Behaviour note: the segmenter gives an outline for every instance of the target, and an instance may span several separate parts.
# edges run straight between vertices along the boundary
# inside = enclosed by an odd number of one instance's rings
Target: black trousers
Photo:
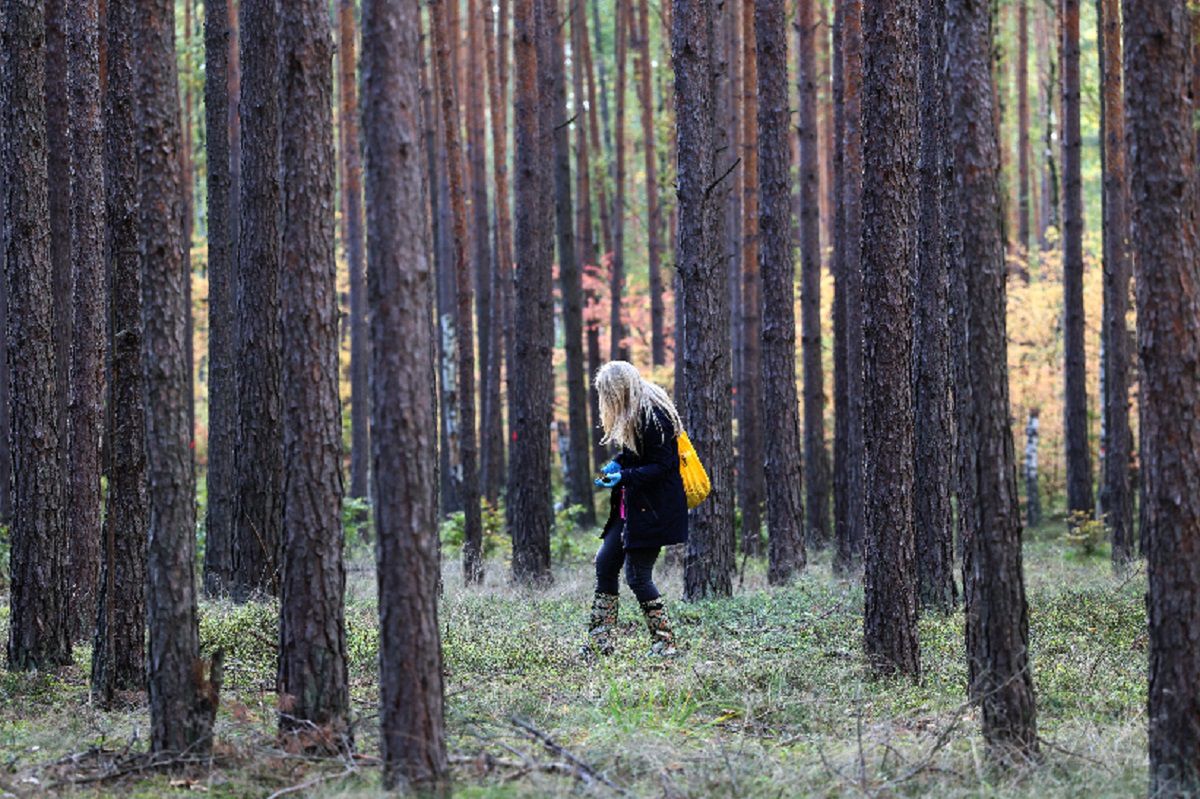
[[[659,591],[653,581],[653,569],[660,552],[660,548],[625,550],[622,541],[623,529],[615,529],[605,536],[595,559],[596,579],[596,592],[616,595],[619,591],[618,581],[622,567],[624,566],[626,582],[635,595],[639,602],[647,602],[661,597]]]

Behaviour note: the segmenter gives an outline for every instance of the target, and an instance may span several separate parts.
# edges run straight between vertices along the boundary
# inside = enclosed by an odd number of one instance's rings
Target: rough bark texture
[[[448,7],[443,0],[430,0],[433,23],[434,60],[441,88],[441,113],[445,137],[453,231],[452,255],[455,280],[455,329],[458,339],[456,366],[456,382],[458,391],[459,441],[462,495],[465,524],[463,559],[464,576],[467,582],[477,582],[483,578],[482,532],[475,424],[474,333],[472,310],[472,278],[468,264],[464,153],[461,141],[451,59],[452,29],[447,18]]]
[[[1003,239],[996,133],[992,126],[989,57],[991,43],[987,4],[981,0],[947,0],[947,49],[950,133],[956,177],[958,215],[950,218],[962,237],[962,258],[951,263],[967,285],[966,315],[970,404],[958,410],[965,415],[977,456],[969,465],[974,471],[973,496],[964,504],[960,493],[960,513],[970,518],[963,548],[963,565],[970,698],[982,705],[983,733],[996,755],[1035,755],[1037,747],[1036,716],[1031,670],[1028,658],[1028,619],[1021,564],[1021,523],[1013,442],[1010,428],[1005,325],[1005,243]]]
[[[148,515],[145,449],[145,408],[143,399],[141,266],[139,260],[137,204],[138,179],[134,95],[133,3],[108,1],[105,25],[107,49],[104,106],[105,183],[107,220],[108,344],[111,358],[106,436],[106,468],[108,484],[101,552],[101,572],[91,677],[92,693],[103,706],[111,703],[116,691],[144,689],[146,681],[145,615],[146,546]],[[220,24],[220,11],[213,7],[210,18]]]
[[[278,53],[278,0],[242,0],[240,8],[242,84],[240,104],[243,136],[238,271],[238,333],[237,389],[238,393],[237,498],[234,527],[234,596],[241,599],[257,593],[279,595],[279,551],[282,538],[284,469],[282,441],[281,343],[279,283],[281,238],[279,62]]]
[[[1081,169],[1080,86],[1080,15],[1079,0],[1059,0],[1062,14],[1062,81],[1063,127],[1062,146],[1064,173],[1063,221],[1064,363],[1065,396],[1064,407],[1064,432],[1066,444],[1068,511],[1092,515],[1094,510],[1088,430],[1083,285],[1083,203]]]
[[[71,662],[66,551],[67,539],[62,516],[59,429],[55,422],[59,407],[53,327],[53,275],[47,226],[48,211],[46,98],[44,94],[46,38],[42,1],[38,0],[6,0],[4,42],[7,60],[5,123],[8,246],[6,256],[11,419],[10,435],[13,446],[13,515],[10,531],[10,577],[7,663],[10,670],[51,669]]]
[[[345,587],[342,522],[342,436],[338,386],[338,307],[333,215],[335,161],[332,112],[332,37],[326,0],[286,0],[280,22],[282,53],[282,168],[284,204],[283,249],[280,292],[283,316],[284,458],[288,465],[284,487],[284,533],[282,557],[280,649],[281,730],[294,732],[305,744],[341,750],[349,748],[349,712],[343,596]],[[312,741],[313,724],[321,731],[321,741]]]
[[[757,71],[758,181],[760,189],[760,247],[758,255],[762,279],[762,418],[770,420],[772,434],[765,437],[765,472],[769,547],[768,578],[774,584],[784,584],[806,565],[801,448],[795,374],[794,272],[790,238],[791,203],[788,149],[787,35],[784,0],[761,0],[755,4],[754,19],[757,53]]]
[[[762,516],[765,493],[762,387],[762,280],[759,265],[759,252],[758,71],[753,3],[742,3],[743,58],[742,107],[743,240],[741,256],[740,361],[737,390],[738,436],[738,457],[737,466],[739,505],[742,511],[742,548],[745,555],[762,555]]]
[[[653,114],[652,72],[649,41],[649,0],[637,0],[637,15],[640,28],[636,43],[638,50],[635,68],[637,72],[643,143],[648,234],[648,275],[651,317],[651,355],[654,366],[662,366],[666,361],[663,290],[661,267],[661,210],[658,194],[658,176],[656,142]]]
[[[1113,563],[1119,567],[1134,557],[1133,506],[1129,476],[1132,444],[1129,416],[1129,336],[1127,324],[1131,270],[1129,251],[1128,177],[1126,172],[1125,115],[1121,76],[1122,60],[1120,4],[1118,0],[1098,0],[1101,37],[1103,174],[1104,344],[1103,416],[1105,433],[1101,503],[1111,535]]]
[[[430,367],[428,356],[435,348],[430,327],[432,274],[428,254],[424,202],[413,202],[423,194],[418,138],[418,48],[420,13],[417,1],[364,0],[363,7],[363,113],[366,166],[368,290],[371,323],[373,466],[380,631],[380,671],[381,741],[385,788],[440,785],[448,779],[444,713],[442,657],[437,614],[438,559],[434,403],[428,387]]]
[[[550,451],[549,430],[552,417],[553,379],[551,356],[553,321],[552,273],[553,239],[545,193],[549,190],[542,168],[546,157],[544,119],[540,112],[540,55],[538,45],[538,0],[517,0],[514,4],[515,122],[515,204],[517,211],[515,246],[516,274],[512,324],[513,334],[512,360],[508,371],[511,438],[506,522],[513,537],[513,578],[522,585],[541,585],[550,582]]]
[[[369,434],[370,408],[368,374],[369,357],[368,324],[366,313],[363,241],[362,175],[361,148],[359,132],[359,109],[356,86],[355,3],[351,0],[338,0],[338,60],[341,144],[343,179],[344,248],[349,271],[351,360],[350,365],[351,389],[351,452],[349,497],[367,497],[370,455]]]
[[[1188,8],[1181,2],[1124,1],[1126,98],[1133,219],[1133,253],[1137,268],[1138,346],[1141,358],[1145,440],[1142,459],[1149,502],[1147,542],[1149,641],[1149,729],[1150,795],[1172,797],[1193,796],[1200,792],[1200,637],[1200,589],[1194,567],[1200,554],[1200,422],[1194,410],[1200,399],[1200,271],[1197,267],[1195,161],[1196,156],[1191,103],[1187,98],[1191,71]]]
[[[546,0],[548,45],[548,68],[553,84],[550,100],[553,143],[553,174],[559,273],[562,296],[562,313],[567,386],[569,438],[567,472],[567,503],[583,509],[579,520],[585,524],[595,524],[588,421],[588,401],[583,344],[583,302],[581,268],[576,252],[570,159],[570,121],[567,114],[563,41],[557,0]],[[583,125],[582,119],[575,119],[574,124]]]
[[[915,0],[864,0],[863,9],[864,30],[863,135],[864,162],[871,167],[864,173],[862,207],[863,329],[866,517],[864,641],[868,660],[877,672],[918,676],[919,664],[913,514],[913,414],[911,367],[913,332],[911,278],[916,265],[919,187],[917,179],[918,133],[918,43]]]
[[[713,5],[704,0],[677,0],[673,7],[672,44],[678,123],[678,186],[679,230],[676,262],[682,282],[684,311],[683,354],[684,422],[713,482],[713,494],[692,513],[685,565],[684,596],[690,600],[730,594],[734,560],[733,502],[732,426],[729,322],[730,318],[727,270],[721,255],[724,244],[720,221],[723,210],[716,194],[714,114],[715,104],[713,52],[715,22]]]
[[[204,590],[211,596],[227,592],[232,574],[232,528],[236,486],[234,470],[237,426],[236,343],[236,298],[234,276],[236,258],[232,232],[235,221],[230,213],[229,84],[229,5],[218,1],[207,4],[205,16],[205,98],[207,157],[209,324],[209,421]]]
[[[1018,244],[1025,255],[1030,251],[1031,239],[1030,215],[1031,211],[1030,148],[1030,114],[1028,84],[1028,37],[1029,33],[1028,12],[1028,0],[1017,0],[1017,42],[1016,75],[1018,98],[1018,199],[1017,207],[1018,219]]]
[[[615,57],[616,61],[615,96],[615,143],[612,154],[614,193],[611,215],[612,233],[612,245],[610,267],[610,360],[627,359],[628,350],[623,344],[626,332],[623,320],[624,260],[625,184],[625,150],[627,65],[627,51],[629,20],[629,5],[634,0],[615,0]]]
[[[828,456],[825,445],[824,426],[825,399],[822,344],[820,291],[821,287],[820,188],[816,59],[815,54],[817,30],[816,0],[800,0],[797,21],[799,52],[798,90],[800,99],[799,127],[800,179],[800,248],[802,279],[801,309],[804,388],[804,445],[807,540],[813,546],[824,547],[830,539],[829,522],[830,497]]]
[[[842,270],[844,297],[838,302],[844,308],[846,347],[845,364],[846,401],[843,409],[846,419],[845,457],[838,466],[846,485],[845,514],[838,527],[835,569],[844,574],[854,571],[862,561],[865,521],[863,415],[862,223],[861,204],[863,167],[862,132],[862,0],[844,0],[842,40],[844,109],[842,201],[844,225],[841,241],[844,249]]]
[[[100,446],[105,368],[104,188],[99,59],[99,12],[97,0],[75,0],[68,11],[69,44],[68,48],[71,173],[71,226],[72,298],[74,325],[71,353],[68,422],[68,497],[66,522],[72,541],[70,617],[74,638],[86,637],[96,619],[96,593],[99,568],[102,508]]]
[[[920,21],[920,189],[919,238],[914,291],[913,395],[914,405],[914,523],[918,578],[918,597],[922,608],[947,612],[954,609],[957,597],[953,573],[953,511],[952,507],[954,419],[951,401],[950,333],[948,320],[949,284],[943,239],[943,156],[946,122],[943,72],[945,0],[921,0]]]
[[[138,57],[137,76],[140,253],[142,258],[147,471],[149,516],[147,619],[149,628],[149,689],[152,752],[209,752],[220,681],[219,655],[214,661],[211,683],[200,659],[194,570],[195,536],[195,483],[191,454],[192,433],[189,406],[192,384],[188,361],[188,268],[182,235],[184,210],[178,154],[180,143],[178,84],[175,59],[173,3],[169,0],[139,0],[134,23],[134,47]]]

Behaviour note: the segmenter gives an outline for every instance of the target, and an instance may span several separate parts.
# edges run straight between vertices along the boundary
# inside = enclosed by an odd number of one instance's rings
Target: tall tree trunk
[[[8,248],[6,254],[11,420],[13,455],[13,516],[10,531],[10,582],[7,661],[9,670],[49,670],[71,662],[66,537],[61,501],[62,487],[58,418],[59,401],[53,328],[53,269],[48,232],[47,126],[46,101],[47,28],[41,0],[6,0],[4,17],[7,58],[5,125]]]
[[[193,139],[192,54],[192,28],[193,0],[182,0],[183,20],[182,30],[183,42],[179,48],[180,64],[183,74],[181,81],[182,99],[181,119],[182,135],[182,143],[180,153],[181,182],[184,206],[184,237],[185,247],[190,247],[193,234],[195,216]]]
[[[474,343],[472,308],[472,278],[468,263],[464,157],[459,128],[457,99],[454,90],[451,54],[453,29],[450,25],[448,6],[443,0],[430,0],[433,21],[434,59],[441,87],[441,110],[445,136],[453,230],[453,255],[456,292],[455,327],[458,336],[457,363],[458,412],[460,428],[459,443],[462,473],[462,493],[465,521],[463,556],[464,578],[469,583],[480,582],[483,574],[482,547],[482,529],[475,426]]]
[[[808,542],[815,547],[824,547],[829,541],[829,471],[824,432],[825,399],[821,326],[821,305],[820,176],[819,171],[817,81],[815,52],[817,31],[816,0],[800,0],[797,24],[799,51],[798,87],[800,102],[799,126],[800,164],[800,246],[802,277],[802,338],[804,381],[804,446],[807,531]]]
[[[342,431],[338,389],[339,361],[334,218],[327,211],[334,206],[334,158],[332,106],[332,37],[326,0],[290,0],[281,6],[282,172],[284,202],[283,257],[280,286],[284,340],[283,378],[286,391],[283,450],[288,469],[284,495],[284,523],[280,615],[280,650],[281,730],[294,733],[305,745],[323,749],[349,750],[350,728],[343,597],[345,588],[342,522]],[[322,731],[323,741],[312,741],[307,734],[314,724]]]
[[[988,60],[991,42],[986,5],[978,0],[947,0],[947,32],[950,138],[956,177],[958,215],[948,218],[961,235],[962,256],[951,265],[968,287],[963,315],[967,316],[969,404],[958,409],[966,418],[978,456],[971,463],[977,483],[967,505],[960,500],[960,513],[971,517],[963,546],[969,695],[982,706],[984,736],[996,754],[1035,755],[1037,748],[1036,717],[1031,669],[1028,659],[1028,620],[1021,564],[1021,524],[1012,433],[1010,428],[1005,323],[1005,243],[1003,239],[996,133],[993,128]]]
[[[370,415],[368,369],[369,347],[366,311],[362,218],[362,168],[358,118],[359,110],[356,87],[355,6],[353,0],[339,0],[338,12],[340,129],[342,133],[341,151],[343,175],[343,201],[345,249],[349,270],[351,360],[350,365],[351,387],[351,458],[349,497],[367,497],[370,452],[369,439],[369,423]]]
[[[69,500],[66,522],[73,541],[73,589],[69,614],[74,638],[89,634],[96,619],[96,594],[100,555],[102,494],[101,490],[100,442],[105,371],[104,187],[99,62],[99,14],[97,0],[76,0],[68,11],[69,110],[71,121],[71,223],[72,297],[74,325],[71,354],[68,429]]]
[[[851,572],[862,562],[865,535],[864,454],[864,402],[862,276],[862,189],[863,163],[862,118],[863,43],[862,38],[862,0],[843,0],[843,22],[842,39],[844,120],[842,198],[844,221],[841,244],[844,249],[842,272],[845,296],[839,302],[844,307],[846,347],[846,401],[843,409],[847,427],[844,459],[840,466],[846,486],[845,521],[838,531],[835,569],[843,574]]]
[[[1190,796],[1200,792],[1200,730],[1194,722],[1200,712],[1200,639],[1194,634],[1200,623],[1200,589],[1193,569],[1200,526],[1200,455],[1195,446],[1200,426],[1194,410],[1200,399],[1200,374],[1197,370],[1200,334],[1194,322],[1200,309],[1200,278],[1196,258],[1195,184],[1196,152],[1192,105],[1187,96],[1191,66],[1188,9],[1182,0],[1152,3],[1139,0],[1124,2],[1126,98],[1133,219],[1133,252],[1137,270],[1138,339],[1143,371],[1144,472],[1149,502],[1147,542],[1149,642],[1149,729],[1150,795]]]
[[[784,0],[760,0],[754,7],[754,27],[756,46],[757,138],[761,156],[757,161],[757,181],[761,199],[759,218],[760,247],[758,257],[762,280],[762,418],[772,420],[772,434],[765,436],[765,477],[769,546],[768,578],[773,585],[785,584],[806,565],[802,487],[803,478],[795,372],[794,268],[791,253],[791,209],[788,116],[787,37]]]
[[[661,210],[658,194],[658,176],[656,142],[653,113],[652,64],[650,57],[649,0],[637,0],[637,15],[639,32],[637,38],[638,57],[635,62],[638,80],[638,93],[641,110],[642,136],[643,141],[648,238],[648,278],[650,295],[652,362],[656,367],[666,363],[663,290],[661,267]]]
[[[448,779],[444,711],[443,669],[437,610],[439,571],[438,561],[434,400],[428,388],[430,372],[429,356],[435,349],[430,326],[432,285],[423,201],[421,166],[417,150],[403,145],[419,136],[412,109],[418,106],[420,13],[418,1],[363,0],[362,94],[366,167],[368,290],[371,323],[373,466],[377,573],[380,619],[380,679],[381,743],[385,788],[440,785]]]
[[[865,0],[864,7],[863,160],[873,167],[864,173],[862,215],[865,450],[866,454],[865,643],[867,657],[875,671],[918,677],[920,668],[917,629],[917,584],[913,524],[913,407],[911,373],[913,333],[911,276],[917,260],[919,188],[917,177],[918,133],[917,94],[918,87],[917,4],[911,1]]]
[[[1040,422],[1040,409],[1034,408],[1029,411],[1028,421],[1026,427],[1026,444],[1024,462],[1024,474],[1026,486],[1026,522],[1029,527],[1035,527],[1041,524],[1041,512],[1038,467],[1038,453]]]
[[[1064,170],[1063,288],[1064,294],[1064,370],[1065,380],[1064,431],[1066,446],[1068,509],[1071,513],[1093,514],[1094,509],[1088,429],[1083,284],[1083,255],[1082,248],[1083,218],[1081,166],[1080,91],[1080,15],[1079,0],[1060,0],[1062,19],[1062,100],[1064,116],[1062,147]]]
[[[627,48],[631,0],[614,0],[616,8],[615,35],[616,78],[615,85],[615,147],[613,156],[614,172],[614,195],[611,216],[613,246],[611,253],[610,298],[610,360],[629,359],[629,350],[624,341],[626,332],[623,320],[624,260],[625,184],[625,156],[627,63]]]
[[[1018,97],[1018,241],[1022,254],[1027,258],[1030,250],[1031,240],[1030,216],[1031,210],[1030,147],[1030,114],[1028,84],[1028,37],[1029,33],[1028,12],[1028,0],[1017,0],[1017,53],[1016,74]],[[1025,273],[1028,277],[1028,264]]]
[[[734,563],[732,469],[731,374],[727,269],[721,257],[724,241],[721,231],[722,197],[713,193],[718,179],[715,168],[715,98],[713,53],[716,24],[713,6],[703,0],[676,0],[673,12],[672,44],[678,116],[678,177],[679,231],[676,263],[682,280],[684,309],[683,354],[684,422],[707,465],[713,482],[713,495],[693,513],[684,574],[684,597],[690,600],[731,594]]]
[[[847,504],[849,488],[846,477],[847,442],[849,431],[847,414],[849,399],[847,365],[848,350],[846,294],[846,246],[845,242],[846,216],[842,200],[846,178],[845,149],[845,91],[843,35],[846,3],[835,0],[832,40],[831,86],[832,92],[831,194],[829,202],[832,215],[830,235],[832,250],[830,269],[834,282],[832,310],[834,381],[834,435],[831,483],[833,507],[834,564],[838,567],[850,509]]]
[[[550,452],[549,429],[552,418],[553,377],[550,346],[553,332],[552,262],[553,240],[549,217],[546,174],[542,168],[546,162],[548,133],[542,129],[547,120],[541,111],[544,66],[538,44],[541,25],[539,0],[516,0],[514,5],[515,125],[516,286],[515,295],[521,300],[513,305],[513,336],[512,361],[508,376],[512,437],[508,486],[507,525],[513,537],[513,578],[522,585],[542,585],[550,582]]]
[[[234,229],[237,223],[231,214],[230,99],[230,4],[216,1],[205,8],[205,98],[207,161],[209,324],[209,422],[204,590],[213,597],[227,592],[232,575],[232,533],[236,487],[234,466],[237,448],[236,305]]]
[[[758,117],[759,73],[756,54],[754,3],[742,3],[742,129],[743,218],[742,223],[740,368],[737,375],[738,451],[737,469],[739,502],[742,512],[742,546],[744,554],[757,556],[762,554],[762,509],[765,492],[762,386],[762,279],[759,267],[759,202]],[[786,92],[786,73],[783,78]]]
[[[147,613],[150,645],[149,680],[152,752],[202,754],[209,751],[221,677],[221,655],[214,655],[210,680],[200,659],[194,571],[195,554],[195,483],[192,460],[189,402],[193,385],[188,365],[188,269],[183,239],[183,205],[178,155],[180,143],[178,86],[175,56],[173,3],[168,0],[140,0],[134,19],[134,46],[138,56],[137,77],[139,189],[139,222],[142,260],[147,473],[149,500],[149,528]]]
[[[242,94],[239,102],[243,133],[238,274],[238,401],[237,504],[234,526],[234,595],[241,600],[257,593],[279,595],[279,551],[282,538],[284,477],[281,381],[282,366],[279,282],[281,263],[280,127],[278,34],[276,0],[241,0],[241,30]]]
[[[1122,60],[1120,3],[1116,0],[1100,0],[1102,93],[1103,191],[1105,375],[1103,400],[1106,441],[1102,495],[1103,505],[1112,539],[1112,557],[1115,565],[1121,566],[1134,557],[1132,499],[1130,492],[1129,471],[1132,444],[1129,418],[1129,335],[1126,322],[1131,274],[1128,246],[1129,237],[1128,190],[1125,151],[1125,115],[1121,76]]]
[[[133,4],[107,2],[106,35],[106,84],[103,109],[107,227],[108,341],[111,363],[105,433],[108,487],[102,537],[98,608],[92,658],[91,692],[104,707],[110,705],[117,690],[142,690],[146,684],[145,601],[147,516],[144,385],[142,367],[142,309],[137,210],[136,127],[134,93]],[[225,28],[223,6],[211,8],[206,22],[216,31]],[[217,60],[207,62],[214,79],[225,80]],[[213,207],[210,201],[210,236],[222,228],[213,226]],[[218,168],[209,175],[210,186],[220,182]],[[209,147],[219,146],[220,134],[209,136]],[[218,45],[227,46],[223,35]]]

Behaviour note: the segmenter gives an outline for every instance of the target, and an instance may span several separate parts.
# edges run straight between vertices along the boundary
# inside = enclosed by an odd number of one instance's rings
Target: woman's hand
[[[595,479],[595,485],[606,488],[615,488],[622,479],[622,474],[618,466],[618,470],[614,473],[609,473],[604,477]]]
[[[603,475],[612,475],[621,471],[621,467],[614,460],[610,460],[602,466],[600,470]]]

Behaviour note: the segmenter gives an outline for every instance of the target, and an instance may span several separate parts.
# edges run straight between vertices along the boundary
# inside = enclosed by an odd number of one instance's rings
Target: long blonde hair
[[[639,453],[638,427],[643,414],[652,424],[659,424],[654,409],[661,410],[667,417],[673,427],[672,435],[678,435],[683,429],[682,421],[674,404],[666,391],[657,385],[643,379],[636,367],[625,361],[612,361],[603,366],[596,374],[594,384],[598,393],[601,423],[604,431],[603,444],[616,446]]]

